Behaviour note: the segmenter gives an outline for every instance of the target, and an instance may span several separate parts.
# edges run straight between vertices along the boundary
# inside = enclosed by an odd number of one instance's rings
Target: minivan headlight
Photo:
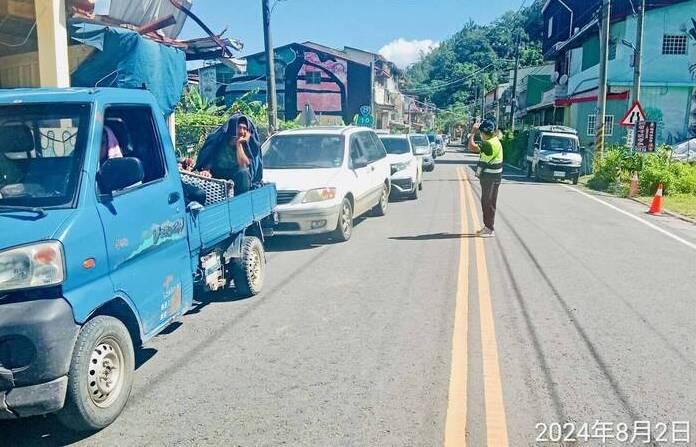
[[[307,191],[303,199],[302,203],[312,203],[335,199],[336,195],[336,188],[330,188],[322,188],[314,189]]]
[[[402,162],[391,164],[391,173],[393,174],[400,171],[404,170],[410,167],[412,160],[410,160],[406,162]]]
[[[60,284],[65,280],[64,258],[62,244],[57,241],[48,241],[5,250],[0,252],[0,291],[51,286]]]

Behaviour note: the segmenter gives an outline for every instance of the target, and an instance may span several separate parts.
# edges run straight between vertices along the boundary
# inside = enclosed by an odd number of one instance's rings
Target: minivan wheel
[[[387,184],[384,184],[382,190],[379,202],[375,207],[373,211],[374,215],[379,216],[385,216],[387,211],[389,199],[389,188]]]
[[[353,227],[353,208],[350,201],[347,197],[343,199],[340,210],[336,228],[331,235],[332,238],[342,242],[348,241],[352,235]]]
[[[76,431],[94,431],[102,429],[114,422],[125,406],[131,391],[134,372],[134,350],[131,336],[122,322],[110,316],[97,316],[82,327],[75,346],[69,371],[68,386],[64,408],[57,414],[59,421],[64,425]]]

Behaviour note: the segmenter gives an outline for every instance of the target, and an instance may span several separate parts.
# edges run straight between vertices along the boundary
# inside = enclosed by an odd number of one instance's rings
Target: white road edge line
[[[604,205],[630,218],[639,222],[688,247],[696,251],[696,244],[686,240],[644,219],[596,197],[569,185],[563,185],[564,187],[588,198]]]

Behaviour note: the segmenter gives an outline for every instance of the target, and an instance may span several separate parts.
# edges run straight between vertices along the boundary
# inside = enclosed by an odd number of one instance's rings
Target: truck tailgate
[[[258,222],[272,214],[276,204],[276,185],[270,184],[251,191],[205,207],[193,219],[189,228],[193,231],[197,231],[199,236],[194,239],[199,240],[202,248],[207,248],[221,242],[233,234],[242,232],[254,222]]]

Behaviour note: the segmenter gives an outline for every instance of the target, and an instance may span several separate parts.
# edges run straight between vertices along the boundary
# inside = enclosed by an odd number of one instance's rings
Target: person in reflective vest
[[[498,136],[497,123],[493,120],[487,119],[480,123],[475,123],[469,136],[468,146],[470,151],[481,154],[477,169],[477,176],[480,180],[481,188],[481,204],[483,216],[484,227],[476,233],[480,237],[494,237],[494,227],[498,193],[502,179],[503,165],[503,146]],[[482,141],[480,145],[476,143],[475,138],[480,131]]]

